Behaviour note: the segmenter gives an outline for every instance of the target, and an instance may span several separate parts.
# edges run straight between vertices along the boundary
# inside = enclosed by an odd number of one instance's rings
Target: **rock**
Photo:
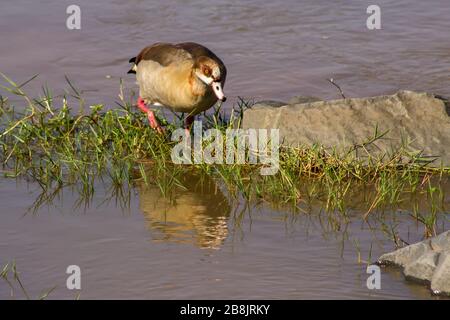
[[[408,279],[429,283],[433,293],[438,294],[450,295],[450,230],[433,238],[425,240],[421,242],[404,247],[393,252],[382,255],[378,260],[378,263],[383,265],[392,264],[402,267],[404,275]]]
[[[450,295],[450,250],[447,250],[440,253],[439,258],[438,265],[431,279],[431,290],[436,294],[443,294]]]
[[[258,107],[267,108],[276,108],[287,105],[287,103],[285,102],[280,101],[276,100],[263,100],[255,103],[252,107],[255,108],[260,108]]]
[[[429,281],[432,277],[435,270],[437,266],[437,262],[439,257],[439,253],[431,251],[428,251],[422,255],[416,260],[408,264],[404,268],[404,273],[405,277],[413,280],[424,281]]]
[[[405,266],[415,261],[420,257],[427,251],[429,247],[429,243],[426,241],[407,246],[398,250],[394,252],[382,255],[380,258],[384,263],[392,264],[401,266]]]
[[[319,98],[309,97],[298,97],[292,100],[293,104],[284,105],[280,102],[274,105],[261,102],[244,111],[243,128],[280,128],[280,140],[289,145],[308,145],[319,144],[327,148],[334,148],[339,152],[347,151],[351,147],[367,142],[374,136],[376,128],[379,134],[387,131],[386,135],[369,145],[365,146],[369,153],[374,156],[392,153],[402,147],[409,151],[436,159],[432,165],[450,166],[450,104],[442,98],[431,94],[406,91],[400,91],[393,95],[366,98],[344,99],[328,101],[319,101],[309,102]],[[361,150],[355,156],[365,158],[367,153]]]
[[[319,101],[323,101],[323,99],[317,97],[311,96],[305,96],[299,95],[301,96],[295,96],[288,101],[288,104],[299,104],[315,102]]]

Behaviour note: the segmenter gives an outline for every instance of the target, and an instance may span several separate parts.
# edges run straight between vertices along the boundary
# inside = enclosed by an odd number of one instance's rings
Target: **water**
[[[338,221],[322,212],[318,203],[307,214],[293,214],[289,209],[260,205],[240,216],[244,203],[233,203],[219,187],[210,182],[201,188],[186,180],[187,190],[179,191],[175,199],[163,199],[156,187],[132,190],[124,208],[115,198],[104,202],[109,195],[105,186],[99,185],[89,208],[76,207],[77,194],[66,190],[48,206],[44,205],[36,214],[27,213],[40,192],[37,184],[1,179],[0,184],[0,265],[15,258],[23,283],[34,298],[43,290],[58,286],[49,297],[75,299],[76,293],[65,288],[67,265],[77,264],[82,268],[82,298],[170,298],[287,298],[431,298],[426,287],[406,282],[398,269],[383,269],[381,291],[371,291],[366,288],[366,263],[358,263],[358,251],[366,261],[394,248],[379,222],[370,220],[372,229],[361,220],[362,211],[356,207],[350,211],[348,221]],[[133,77],[126,74],[128,59],[146,45],[158,41],[178,42],[195,40],[209,47],[226,62],[229,72],[226,88],[231,103],[239,96],[260,99],[287,99],[300,93],[325,98],[338,98],[338,92],[325,79],[333,77],[341,86],[347,95],[353,97],[391,93],[399,89],[412,89],[450,95],[450,19],[450,6],[447,0],[419,1],[378,1],[382,11],[382,30],[370,31],[365,26],[367,4],[356,1],[270,1],[173,1],[76,1],[82,11],[82,30],[70,31],[65,28],[66,7],[74,1],[17,1],[2,4],[0,14],[0,71],[21,82],[39,72],[39,78],[25,87],[31,94],[37,93],[45,82],[57,94],[63,94],[65,73],[80,88],[87,102],[113,104],[117,97],[120,77],[124,77],[127,93],[135,87]],[[422,239],[423,227],[404,214],[395,214],[395,210],[387,213],[386,222],[399,226],[399,232],[411,243]],[[9,290],[4,282],[0,282],[0,298],[9,298]],[[449,227],[445,222],[441,230]]]
[[[1,214],[0,239],[1,263],[15,258],[22,281],[32,297],[38,297],[41,291],[57,286],[50,298],[75,299],[76,293],[65,288],[67,266],[75,264],[82,269],[82,283],[81,298],[88,299],[108,298],[165,299],[190,298],[236,299],[255,298],[267,299],[346,298],[409,298],[414,299],[431,297],[426,287],[405,281],[398,269],[383,269],[381,290],[367,290],[366,260],[374,261],[381,253],[393,249],[393,242],[383,233],[381,224],[375,219],[370,218],[368,224],[362,223],[360,210],[350,210],[348,220],[313,209],[304,214],[294,214],[286,209],[252,205],[252,211],[241,214],[242,207],[236,206],[211,180],[201,184],[191,179],[185,179],[186,190],[179,190],[171,200],[162,198],[156,187],[139,187],[128,196],[104,201],[110,194],[98,185],[97,193],[89,207],[76,207],[77,195],[67,190],[58,195],[51,205],[45,205],[35,212],[29,210],[38,194],[34,185],[21,182],[16,184],[1,179],[0,190],[3,198]],[[400,224],[399,233],[407,243],[418,241],[423,237],[423,226],[414,222],[405,212],[396,215],[388,213],[382,221],[387,225]],[[0,297],[9,298],[9,291],[4,282],[0,282]],[[358,252],[361,256],[362,263],[358,263]]]
[[[402,88],[450,95],[450,19],[450,3],[446,0],[417,1],[403,0],[382,0],[377,2],[381,9],[382,30],[368,30],[366,26],[368,4],[357,0],[317,1],[276,0],[270,1],[180,0],[176,1],[104,0],[94,1],[76,0],[81,9],[81,30],[67,30],[65,23],[67,6],[75,2],[69,0],[20,0],[3,4],[0,13],[0,70],[22,83],[37,72],[41,78],[28,86],[30,92],[39,92],[44,82],[58,94],[67,86],[64,79],[66,73],[83,92],[88,102],[112,104],[117,98],[120,77],[124,78],[127,89],[136,88],[133,76],[125,74],[129,70],[128,59],[136,55],[143,46],[159,41],[175,42],[196,41],[209,47],[223,59],[229,70],[226,92],[230,98],[229,106],[239,96],[261,99],[288,99],[295,95],[304,94],[328,98],[340,98],[338,91],[326,80],[333,77],[350,98],[391,93]]]

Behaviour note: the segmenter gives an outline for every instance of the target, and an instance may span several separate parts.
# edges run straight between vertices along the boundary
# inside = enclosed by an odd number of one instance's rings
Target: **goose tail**
[[[129,61],[129,63],[132,63],[133,65],[131,69],[126,73],[130,74],[136,74],[136,71],[137,67],[135,63],[136,59],[136,57],[132,57]]]

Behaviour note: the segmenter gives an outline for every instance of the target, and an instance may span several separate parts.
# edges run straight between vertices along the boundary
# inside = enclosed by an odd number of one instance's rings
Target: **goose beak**
[[[211,83],[211,85],[215,94],[220,101],[224,102],[226,101],[226,98],[223,92],[222,88],[222,84],[219,82],[214,81],[214,82]]]

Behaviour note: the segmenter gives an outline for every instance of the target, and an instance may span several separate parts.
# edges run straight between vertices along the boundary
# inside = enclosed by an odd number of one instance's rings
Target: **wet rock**
[[[375,156],[390,154],[401,148],[414,153],[430,160],[435,159],[432,165],[450,166],[450,117],[448,113],[450,109],[447,101],[440,97],[431,94],[406,91],[401,91],[393,95],[366,98],[344,99],[328,101],[315,101],[316,97],[295,97],[290,104],[284,105],[280,102],[276,104],[266,104],[262,101],[244,112],[243,128],[280,128],[280,140],[289,145],[307,145],[320,144],[327,148],[332,148],[340,152],[346,151],[350,148],[368,142],[375,134],[376,129],[378,133],[388,132],[382,138],[366,146],[368,153],[362,150],[355,154],[356,157],[367,158],[368,154]]]
[[[433,238],[425,240],[421,242],[404,247],[393,252],[382,255],[378,260],[378,263],[384,265],[391,264],[403,267],[403,272],[406,278],[413,280],[429,283],[432,291],[436,294],[441,294],[450,295],[450,230]]]

